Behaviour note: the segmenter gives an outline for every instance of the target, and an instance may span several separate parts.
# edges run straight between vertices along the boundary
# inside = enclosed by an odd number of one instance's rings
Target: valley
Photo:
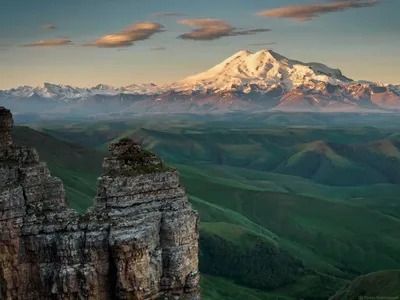
[[[69,123],[45,122],[27,123],[13,130],[16,144],[30,144],[36,148],[53,173],[64,181],[70,206],[82,212],[92,205],[97,179],[101,172],[101,164],[109,143],[123,137],[132,138],[179,170],[182,182],[193,206],[199,211],[201,219],[200,248],[200,266],[204,299],[243,299],[243,295],[256,299],[328,299],[358,276],[373,272],[400,268],[399,252],[400,248],[400,180],[398,176],[400,161],[400,142],[395,121],[382,123],[379,116],[286,114],[277,113],[268,115],[244,115],[216,118],[184,116],[178,117],[139,118],[128,121],[73,122]],[[354,283],[367,289],[365,280]]]

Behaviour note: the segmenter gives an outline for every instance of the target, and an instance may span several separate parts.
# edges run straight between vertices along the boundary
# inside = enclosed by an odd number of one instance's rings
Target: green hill
[[[343,300],[366,299],[398,299],[400,296],[400,270],[389,270],[385,271],[376,272],[361,276],[358,277],[353,281],[334,295],[328,300]]]
[[[195,162],[238,167],[302,177],[324,185],[347,186],[360,186],[374,184],[400,184],[400,176],[397,171],[400,166],[400,144],[394,133],[388,130],[357,128],[285,128],[281,129],[271,128],[240,128],[232,129],[229,123],[224,127],[219,124],[207,124],[203,123],[187,124],[172,122],[168,125],[164,123],[132,122],[122,123],[91,124],[87,126],[80,124],[75,125],[70,128],[47,128],[46,132],[60,138],[105,150],[109,141],[125,136],[131,137],[172,163],[189,164]]]
[[[397,180],[399,158],[397,154],[399,145],[396,133],[390,129],[366,128],[316,128],[270,127],[253,123],[251,127],[240,127],[240,123],[136,120],[136,121],[64,125],[54,125],[41,128],[47,139],[61,138],[65,141],[48,142],[52,147],[40,147],[40,137],[29,142],[38,149],[42,158],[49,161],[50,167],[67,179],[70,171],[79,177],[82,165],[73,166],[66,162],[71,160],[62,148],[72,145],[64,140],[80,143],[87,147],[76,146],[94,163],[92,156],[101,161],[102,153],[89,148],[104,151],[110,141],[122,137],[130,136],[180,170],[182,183],[190,197],[191,202],[201,215],[200,265],[203,276],[202,282],[204,299],[247,299],[238,297],[246,294],[251,299],[326,299],[359,275],[386,269],[400,268],[400,201],[399,197],[400,187]],[[88,195],[94,191],[98,172],[89,168],[86,172],[93,189],[76,186],[76,190]],[[93,199],[76,197],[69,200],[74,207],[87,207]],[[59,156],[48,154],[50,148]],[[60,159],[56,168],[51,163]],[[67,181],[66,186],[75,187]]]
[[[104,153],[93,149],[69,142],[63,141],[41,132],[25,127],[16,126],[13,131],[13,137],[15,145],[24,146],[31,146],[37,149],[41,159],[47,163],[53,175],[62,179],[67,193],[68,200],[71,206],[81,212],[91,206],[95,195],[97,191],[97,178],[102,174],[102,164]]]

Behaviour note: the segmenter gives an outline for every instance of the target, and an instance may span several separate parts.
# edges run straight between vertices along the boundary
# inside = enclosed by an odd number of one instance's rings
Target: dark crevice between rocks
[[[0,267],[0,299],[6,299],[7,297],[7,282],[4,277],[4,271],[2,267]]]
[[[25,264],[25,240],[22,238],[20,238],[19,245],[20,245],[19,252],[19,263],[23,264],[24,262]]]
[[[111,246],[108,246],[108,250],[109,260],[108,258],[109,264],[108,279],[109,287],[109,299],[117,299],[117,279],[118,269],[115,263]]]
[[[19,261],[20,263],[24,263],[25,261],[25,239],[20,237],[20,241],[19,256]],[[26,192],[23,186],[19,185],[22,189],[22,193],[24,201],[25,202],[23,204],[26,209],[27,205],[27,199]],[[24,214],[25,216],[26,212],[26,210]],[[3,299],[2,297],[1,299]]]
[[[20,185],[17,186],[20,186],[22,188],[22,192],[24,201],[24,207],[27,207],[27,197],[26,192],[24,186]]]
[[[90,256],[85,250],[87,246],[87,232],[85,228],[83,231],[83,238],[81,242],[82,243],[79,251],[82,258],[80,265],[80,269],[78,271],[78,279],[79,285],[80,287],[84,287],[86,282],[85,275],[85,263],[88,259],[89,261],[89,256]],[[78,292],[77,299],[87,299],[89,295],[89,291],[87,289],[81,288]]]

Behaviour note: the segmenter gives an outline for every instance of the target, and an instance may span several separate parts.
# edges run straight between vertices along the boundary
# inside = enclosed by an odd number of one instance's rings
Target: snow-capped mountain
[[[133,84],[126,87],[116,87],[104,84],[100,84],[90,88],[85,88],[73,87],[69,85],[60,85],[44,82],[35,87],[26,86],[22,86],[1,92],[11,97],[22,98],[28,98],[33,96],[37,96],[50,99],[66,100],[64,101],[82,99],[96,95],[117,95],[122,93],[131,94],[153,94],[158,92],[159,88],[153,84]]]
[[[124,93],[129,94],[129,93],[140,94],[146,94],[151,95],[156,94],[161,92],[160,87],[154,84],[154,83],[151,83],[147,84],[134,84],[124,87]]]
[[[252,85],[266,90],[277,85],[282,86],[285,92],[302,85],[306,85],[311,82],[324,82],[332,84],[343,84],[353,81],[342,75],[341,71],[337,69],[332,69],[320,63],[304,63],[289,59],[271,50],[264,49],[255,53],[247,51],[240,51],[212,68],[204,72],[166,86],[163,88],[177,91],[198,90],[206,90],[218,92],[242,89],[245,93],[247,88]]]
[[[305,63],[285,57],[271,50],[265,49],[257,52],[240,51],[206,71],[172,83],[158,86],[154,84],[134,84],[122,87],[118,87],[102,84],[89,88],[83,88],[47,83],[43,83],[36,87],[23,86],[0,92],[0,104],[18,108],[19,111],[45,110],[56,111],[75,111],[88,113],[102,111],[107,113],[114,112],[135,113],[146,111],[173,112],[185,111],[236,110],[266,110],[305,111],[400,111],[400,85],[383,84],[366,81],[355,81],[343,75],[341,71],[319,63]]]
[[[82,88],[78,88],[67,85],[60,85],[48,83],[42,83],[36,87],[25,86],[21,86],[17,88],[11,89],[5,92],[9,94],[13,97],[20,98],[26,98],[35,96],[39,96],[39,97],[52,99],[53,98],[58,98],[73,99],[83,97],[88,93],[87,89]]]

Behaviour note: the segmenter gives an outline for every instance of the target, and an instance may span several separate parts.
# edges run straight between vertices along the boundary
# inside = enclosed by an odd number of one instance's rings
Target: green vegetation
[[[236,284],[231,281],[221,277],[211,276],[202,274],[201,277],[200,283],[202,290],[202,299],[207,300],[224,300],[228,299],[233,300],[241,300],[245,299],[252,300],[292,300],[292,298],[288,298],[284,296],[272,293],[264,292],[259,290],[251,289],[242,285]]]
[[[160,155],[167,163],[180,171],[182,184],[186,189],[191,202],[201,215],[200,264],[204,299],[327,299],[360,275],[387,269],[400,269],[400,161],[400,140],[397,131],[385,123],[380,127],[365,127],[365,124],[345,127],[322,126],[324,118],[306,114],[306,122],[319,125],[313,127],[275,126],[296,123],[290,114],[268,115],[266,121],[221,122],[144,120],[117,122],[47,126],[42,131],[59,138],[84,145],[88,155],[101,157],[101,153],[90,148],[105,151],[109,143],[123,137],[132,138],[148,150]],[[40,149],[40,139],[28,143],[36,148],[55,174],[65,180],[72,174],[85,178],[82,165],[74,166],[62,161],[69,161],[58,147],[69,143],[46,136],[54,141],[54,150],[60,154],[58,168],[54,166],[55,156],[43,154],[49,149]],[[89,206],[88,195],[95,193],[95,180],[100,173],[87,170],[87,181],[91,189],[66,181],[65,185],[87,196],[82,197],[69,191],[71,205],[76,208]]]
[[[363,297],[366,299],[371,298],[378,299],[381,297],[387,299],[398,299],[400,296],[400,270],[388,270],[384,271],[376,272],[361,276],[358,277],[352,282],[347,286],[336,293],[330,300],[348,300],[359,299]]]
[[[47,163],[53,175],[62,179],[67,193],[67,198],[73,208],[80,212],[82,212],[92,205],[94,197],[97,191],[97,178],[102,174],[102,164],[104,153],[93,149],[76,144],[60,140],[46,134],[31,129],[27,127],[20,127],[16,126],[13,131],[13,137],[15,145],[24,146],[31,146],[37,149],[41,159]]]
[[[216,224],[218,235],[208,232],[207,229],[201,231],[200,236],[201,253],[200,260],[200,269],[205,273],[234,279],[238,283],[251,287],[266,290],[272,290],[295,282],[298,277],[305,275],[312,272],[307,270],[301,262],[283,251],[278,247],[265,241],[262,237],[250,234],[245,231],[241,236],[239,233],[240,242],[237,240],[233,242],[219,236],[218,228],[220,224]],[[247,247],[241,247],[244,243]],[[206,228],[211,226],[208,223]]]
[[[147,174],[152,173],[173,171],[176,170],[164,164],[157,156],[152,153],[148,151],[143,149],[136,153],[132,153],[121,155],[116,157],[117,161],[123,161],[124,166],[123,170],[118,167],[116,169],[112,168],[105,170],[104,174],[108,175],[112,175],[119,174],[127,176],[132,176],[140,174]]]

